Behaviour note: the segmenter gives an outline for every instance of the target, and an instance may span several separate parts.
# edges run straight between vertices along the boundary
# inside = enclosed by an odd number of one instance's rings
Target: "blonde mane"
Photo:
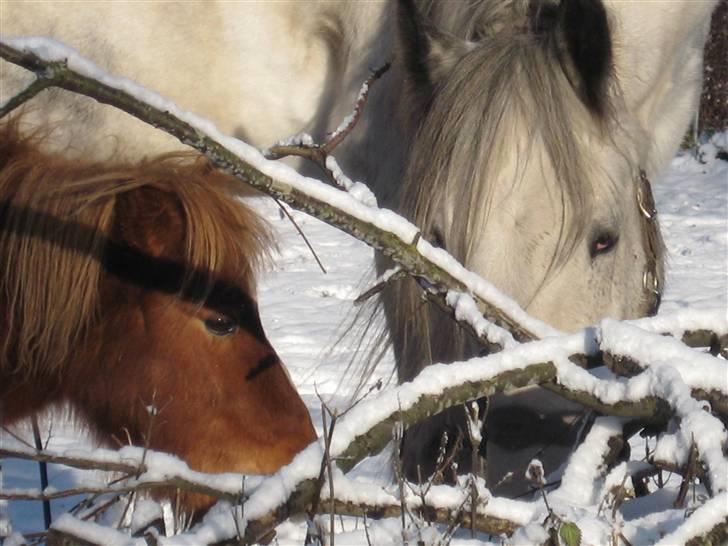
[[[100,281],[105,274],[103,259],[106,246],[110,242],[133,246],[137,251],[156,257],[155,245],[176,237],[184,250],[162,256],[180,263],[185,273],[203,272],[209,284],[221,280],[245,290],[254,289],[254,277],[273,242],[267,227],[238,197],[240,185],[215,170],[200,156],[188,153],[170,154],[132,164],[90,163],[47,154],[40,150],[45,137],[37,135],[22,136],[17,120],[0,126],[0,257],[3,267],[0,277],[0,322],[5,337],[0,336],[0,371],[31,377],[58,372],[92,326],[102,319],[105,311],[99,304]],[[156,223],[164,229],[148,232],[159,210],[173,211],[179,225]],[[146,198],[155,201],[137,212],[139,218],[123,218],[129,202],[141,202]],[[143,234],[148,241],[130,241],[121,227],[122,223]]]

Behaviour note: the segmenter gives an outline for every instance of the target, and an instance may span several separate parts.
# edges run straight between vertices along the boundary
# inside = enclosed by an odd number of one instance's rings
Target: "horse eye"
[[[223,315],[218,315],[204,320],[204,324],[208,331],[214,335],[219,336],[226,336],[232,334],[237,328],[236,322],[232,319]]]
[[[614,248],[618,240],[618,235],[605,231],[603,232],[599,232],[593,239],[590,245],[590,254],[593,259],[598,255],[607,253]]]

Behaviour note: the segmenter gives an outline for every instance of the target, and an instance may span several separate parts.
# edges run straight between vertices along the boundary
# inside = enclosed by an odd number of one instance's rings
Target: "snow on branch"
[[[241,494],[241,475],[232,473],[226,474],[206,474],[191,470],[183,461],[169,454],[150,451],[137,447],[129,446],[117,451],[97,448],[92,451],[72,450],[61,452],[50,450],[39,450],[23,447],[12,448],[4,447],[0,448],[0,458],[14,458],[59,464],[81,469],[106,471],[120,474],[125,477],[122,485],[110,486],[103,488],[82,486],[68,490],[49,489],[42,491],[35,489],[0,489],[0,499],[17,500],[37,500],[52,499],[86,493],[109,492],[123,492],[164,487],[174,488],[207,495],[232,502],[237,501]]]
[[[48,38],[1,38],[0,43],[0,57],[33,72],[42,84],[31,84],[37,93],[40,87],[57,87],[93,98],[101,103],[111,105],[173,136],[204,154],[215,166],[279,200],[320,219],[367,243],[399,264],[412,276],[420,278],[441,291],[454,290],[471,294],[476,300],[483,315],[511,332],[516,339],[526,341],[559,333],[551,327],[527,314],[510,298],[502,294],[491,284],[466,269],[444,250],[434,247],[421,237],[418,228],[389,210],[366,206],[347,193],[316,180],[304,177],[286,165],[267,160],[258,150],[237,139],[224,135],[209,121],[181,109],[171,102],[127,79],[108,75],[73,49]],[[0,111],[7,114],[35,94],[22,92],[23,99],[12,98]]]
[[[638,417],[646,421],[658,419],[664,422],[676,410],[682,419],[690,421],[684,433],[672,441],[668,435],[655,453],[680,464],[685,457],[679,454],[685,435],[700,435],[704,437],[697,446],[707,465],[711,483],[725,483],[725,467],[720,448],[726,437],[719,421],[703,410],[702,406],[689,396],[687,388],[679,377],[665,377],[667,373],[678,373],[669,368],[656,368],[620,383],[595,377],[566,358],[571,352],[591,346],[594,342],[579,334],[519,345],[511,350],[465,362],[428,367],[412,382],[384,392],[352,408],[339,420],[330,447],[331,455],[339,468],[346,471],[368,455],[381,449],[390,440],[392,428],[398,423],[411,424],[446,407],[462,403],[470,399],[532,384],[553,384],[558,381],[572,393],[580,393],[582,403],[588,401],[618,415]],[[314,443],[274,476],[262,479],[248,488],[249,496],[245,503],[246,537],[252,541],[292,514],[301,513],[319,494],[317,489],[323,448]],[[215,492],[209,477],[190,479],[192,472],[183,467],[167,485],[195,491],[206,485],[205,493],[229,500],[240,497],[240,475],[217,479],[229,487]],[[89,467],[94,460],[113,470],[131,474],[139,472],[141,449],[127,448],[120,453],[111,452],[91,457],[81,457],[79,466]],[[392,515],[399,503],[389,500],[376,510],[379,500],[352,498],[337,494],[334,502],[338,513],[356,515],[366,513],[371,517]],[[575,455],[566,473],[563,491],[570,491],[570,476],[592,466],[584,454],[593,451],[588,440]],[[146,467],[138,482],[162,486],[155,472]],[[72,458],[61,454],[46,454],[43,459],[75,465]],[[20,456],[38,455],[35,450],[0,451],[0,455]],[[485,520],[474,522],[478,529],[492,529],[491,513],[485,513]],[[519,524],[501,516],[497,525],[515,529]],[[614,421],[608,421],[610,434],[616,431]],[[663,455],[669,448],[677,451],[672,457]],[[231,533],[235,533],[230,520],[225,528]],[[553,362],[538,362],[542,357],[551,358]],[[222,525],[213,515],[215,529]],[[155,461],[156,454],[146,464],[152,466]],[[165,460],[163,466],[167,470],[171,464]]]
[[[434,247],[422,238],[418,228],[391,211],[365,205],[353,196],[314,179],[304,177],[286,165],[267,160],[258,150],[237,139],[222,134],[210,121],[183,110],[167,99],[127,79],[109,75],[71,48],[48,38],[4,38],[0,39],[0,57],[35,73],[37,79],[25,90],[0,107],[0,116],[8,114],[47,87],[59,87],[113,106],[175,137],[206,155],[214,165],[271,196],[334,226],[383,252],[412,276],[425,281],[432,299],[454,308],[465,294],[474,300],[480,313],[474,325],[473,313],[452,312],[471,328],[490,349],[511,345],[511,337],[521,342],[560,334],[556,330],[526,313],[510,298],[499,292],[493,285],[466,269],[444,250]],[[349,132],[360,116],[370,85],[386,71],[386,66],[374,72],[362,89],[353,114],[323,146],[326,154]],[[316,147],[302,136],[295,141],[296,146]],[[501,328],[484,327],[482,316]],[[728,343],[728,337],[723,336],[723,347]]]

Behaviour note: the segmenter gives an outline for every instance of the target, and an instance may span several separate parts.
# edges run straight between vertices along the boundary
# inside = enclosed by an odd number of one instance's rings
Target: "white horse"
[[[3,33],[11,35],[49,35],[71,45],[111,72],[128,76],[216,122],[224,130],[262,147],[303,129],[319,134],[332,129],[349,112],[359,87],[373,69],[393,60],[393,67],[373,91],[363,120],[342,148],[340,160],[351,175],[369,182],[382,205],[396,209],[420,225],[425,236],[517,300],[528,312],[560,329],[573,330],[607,316],[623,319],[655,312],[663,280],[662,245],[649,209],[649,185],[675,152],[696,107],[701,87],[702,50],[715,0],[658,0],[650,2],[615,0],[463,0],[456,2],[425,0],[326,2],[162,2],[28,3],[0,0]],[[118,111],[54,90],[36,102],[38,123],[51,124],[85,155],[146,154],[178,145]],[[476,350],[450,321],[422,305],[417,287],[411,282],[391,286],[383,298],[401,382],[411,379],[427,363],[460,359]],[[553,401],[541,399],[524,420],[492,422],[490,451],[513,450],[532,439],[548,419],[541,414]],[[414,475],[418,464],[430,469],[431,452],[439,442],[440,429],[428,426],[409,433],[405,445],[408,475]],[[511,465],[489,465],[491,482],[528,461],[537,447],[508,458]],[[19,72],[4,64],[1,99],[5,100],[24,83]],[[498,443],[496,428],[516,430],[516,440]],[[441,419],[448,426],[459,426],[451,414]]]

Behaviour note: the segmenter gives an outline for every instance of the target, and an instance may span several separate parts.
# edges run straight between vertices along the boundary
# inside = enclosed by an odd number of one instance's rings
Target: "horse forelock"
[[[128,177],[126,184],[112,188],[113,193],[126,192],[139,188],[154,190],[156,198],[179,210],[182,233],[175,234],[181,241],[184,249],[181,256],[171,256],[172,259],[182,259],[188,272],[209,272],[212,281],[223,280],[227,282],[248,284],[250,288],[254,288],[254,277],[269,257],[269,252],[274,244],[272,235],[267,226],[240,198],[244,194],[252,194],[231,177],[214,169],[206,160],[197,154],[185,153],[172,153],[144,162],[135,167],[135,177]],[[164,217],[156,227],[164,227]],[[154,211],[154,204],[144,206]]]
[[[458,196],[459,202],[480,204],[463,208],[441,227],[449,250],[459,259],[467,261],[477,240],[473,234],[486,223],[492,211],[494,192],[501,183],[511,184],[514,191],[528,181],[537,183],[532,173],[546,165],[554,174],[542,176],[544,198],[553,191],[568,220],[560,241],[557,260],[566,259],[591,216],[594,188],[589,184],[592,177],[585,160],[585,149],[578,137],[601,132],[591,118],[563,75],[556,59],[536,41],[525,35],[517,42],[495,39],[482,44],[460,61],[460,69],[440,84],[435,101],[416,137],[400,203],[415,222],[427,232],[442,204],[448,202],[448,196]],[[509,172],[510,179],[504,181],[503,172]]]
[[[100,281],[110,268],[104,263],[108,246],[125,246],[128,242],[114,240],[124,213],[122,202],[139,190],[151,190],[162,208],[166,205],[181,212],[180,225],[184,233],[169,233],[170,225],[158,225],[154,238],[182,241],[182,255],[167,256],[185,276],[200,275],[209,286],[220,281],[245,291],[254,289],[254,276],[268,254],[272,239],[267,227],[239,198],[229,177],[214,172],[206,162],[190,154],[167,155],[133,165],[118,165],[73,161],[41,152],[42,135],[22,136],[16,121],[0,126],[0,257],[7,266],[0,277],[0,295],[3,305],[5,338],[0,338],[0,369],[28,376],[55,373],[62,367],[92,326],[102,320],[106,310],[100,306]],[[154,265],[153,252],[143,246],[137,249],[141,255],[149,254]]]

